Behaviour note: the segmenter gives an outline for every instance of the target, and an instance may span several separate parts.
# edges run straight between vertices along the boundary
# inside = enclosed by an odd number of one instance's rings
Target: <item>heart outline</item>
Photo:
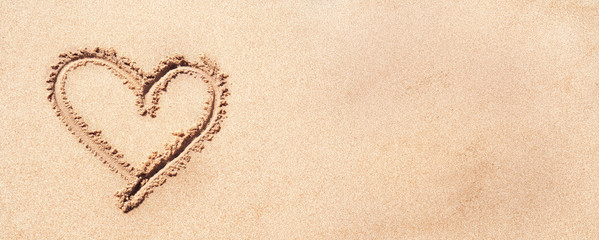
[[[118,56],[112,48],[105,49],[97,47],[93,49],[84,48],[59,55],[59,62],[51,67],[52,71],[46,81],[49,85],[46,89],[50,91],[47,97],[59,118],[71,133],[76,136],[81,143],[112,170],[118,173],[128,182],[126,187],[114,195],[119,199],[117,205],[125,213],[140,205],[147,196],[157,187],[163,184],[167,177],[176,175],[178,170],[183,168],[190,159],[190,152],[200,152],[204,147],[204,142],[212,140],[213,136],[220,130],[221,123],[226,116],[226,97],[230,94],[227,87],[227,81],[228,75],[221,73],[217,63],[204,56],[200,56],[200,62],[192,62],[187,60],[182,56],[168,57],[160,62],[156,68],[150,73],[143,72],[134,62],[127,58]],[[179,74],[198,74],[203,81],[208,85],[208,93],[212,95],[208,103],[207,112],[201,120],[187,131],[180,133],[174,133],[177,137],[173,143],[165,145],[165,149],[160,152],[154,152],[137,167],[131,166],[118,151],[102,138],[101,131],[90,129],[81,116],[74,111],[66,95],[65,85],[68,73],[73,70],[91,63],[106,67],[121,79],[126,79],[123,83],[133,90],[137,99],[135,103],[138,108],[140,115],[154,117],[159,108],[158,104],[162,93],[166,91],[169,82]],[[149,104],[146,96],[151,96]]]

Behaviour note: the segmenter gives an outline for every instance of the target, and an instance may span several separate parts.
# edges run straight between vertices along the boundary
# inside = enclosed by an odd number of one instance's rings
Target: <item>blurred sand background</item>
[[[599,230],[599,4],[593,1],[294,1],[275,3],[264,1],[227,3],[162,1],[135,3],[128,1],[87,2],[83,1],[1,1],[0,11],[0,239],[299,239],[526,238],[598,238]],[[46,98],[45,80],[60,53],[85,47],[112,47],[121,55],[132,59],[148,72],[164,57],[181,54],[192,60],[203,53],[214,59],[231,78],[228,114],[219,133],[176,177],[170,178],[137,208],[125,214],[115,206],[114,193],[126,183],[85,149],[57,118]],[[90,114],[104,103],[100,101],[84,106]],[[128,131],[140,140],[150,133]],[[106,126],[116,133],[119,126]]]

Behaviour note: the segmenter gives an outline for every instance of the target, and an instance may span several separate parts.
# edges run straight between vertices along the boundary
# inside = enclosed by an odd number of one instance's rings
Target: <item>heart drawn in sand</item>
[[[127,212],[136,207],[157,187],[163,184],[168,176],[174,176],[190,159],[190,152],[200,152],[204,147],[204,143],[211,140],[220,129],[220,125],[225,116],[226,98],[229,94],[226,84],[227,75],[220,73],[218,66],[212,61],[205,57],[201,57],[199,62],[191,62],[181,56],[171,57],[160,62],[158,67],[150,73],[144,73],[129,59],[117,56],[114,50],[110,49],[94,48],[96,49],[83,49],[59,55],[60,61],[52,67],[52,72],[47,80],[49,93],[48,98],[59,117],[73,135],[77,136],[80,142],[113,170],[120,174],[128,183],[126,187],[115,194],[119,198],[118,205],[123,211]],[[137,166],[132,166],[119,151],[103,138],[101,130],[92,130],[85,121],[84,117],[75,112],[65,90],[65,84],[68,80],[69,72],[89,64],[104,67],[123,80],[127,87],[133,91],[136,97],[135,103],[141,116],[155,117],[159,108],[160,97],[165,91],[170,81],[180,74],[186,74],[194,76],[202,80],[207,86],[209,97],[204,117],[186,131],[181,133],[174,133],[177,137],[173,142],[167,143],[162,151],[154,152]]]

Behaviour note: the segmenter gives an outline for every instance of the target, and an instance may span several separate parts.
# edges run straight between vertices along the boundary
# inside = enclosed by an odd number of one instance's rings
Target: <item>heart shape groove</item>
[[[128,183],[126,187],[115,194],[118,198],[118,205],[123,212],[127,212],[140,205],[147,196],[157,187],[163,184],[168,176],[175,176],[178,170],[183,168],[190,159],[190,152],[200,152],[204,147],[204,143],[211,140],[220,129],[221,122],[225,117],[226,98],[229,94],[226,80],[228,76],[220,72],[219,68],[216,63],[204,56],[200,57],[200,62],[192,62],[187,60],[182,56],[169,57],[159,63],[158,67],[150,73],[145,73],[128,58],[119,57],[113,49],[96,48],[92,49],[87,48],[59,55],[59,62],[51,67],[52,71],[47,80],[49,93],[48,98],[60,119],[85,147],[98,157],[114,171],[120,174]],[[174,141],[166,145],[162,151],[153,153],[139,165],[133,167],[117,149],[104,139],[101,131],[91,129],[81,116],[75,112],[66,94],[65,85],[68,80],[68,74],[75,69],[90,64],[105,67],[118,77],[125,80],[124,84],[135,93],[136,99],[135,103],[141,116],[155,117],[159,107],[160,96],[165,92],[170,81],[180,74],[187,74],[199,77],[207,85],[209,97],[207,111],[199,121],[185,132],[173,133],[176,137]]]

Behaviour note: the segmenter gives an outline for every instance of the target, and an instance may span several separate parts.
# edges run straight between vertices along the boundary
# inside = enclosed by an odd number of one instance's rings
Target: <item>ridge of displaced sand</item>
[[[132,61],[127,58],[117,56],[116,52],[112,49],[95,48],[91,49],[85,49],[60,54],[58,63],[52,66],[52,71],[46,81],[49,85],[47,89],[49,91],[48,98],[57,115],[72,134],[76,136],[81,143],[112,170],[120,174],[128,183],[126,187],[114,195],[119,198],[118,205],[123,211],[127,212],[136,207],[157,187],[163,184],[168,176],[175,176],[178,170],[183,168],[190,159],[190,152],[194,151],[199,152],[204,148],[204,142],[211,140],[220,129],[220,125],[225,116],[226,98],[229,94],[226,80],[228,76],[221,73],[217,64],[204,56],[200,57],[200,62],[191,62],[181,56],[169,57],[164,60],[150,73],[145,73]],[[163,150],[159,152],[153,152],[150,157],[137,166],[132,166],[119,151],[102,137],[102,131],[91,129],[81,116],[74,110],[66,94],[65,84],[68,80],[68,74],[75,69],[89,64],[93,64],[105,67],[118,77],[134,92],[139,115],[155,117],[158,110],[160,97],[166,90],[169,84],[178,74],[187,74],[197,76],[207,84],[210,98],[207,103],[206,112],[200,121],[185,132],[173,133],[177,138],[171,143],[166,144]]]

